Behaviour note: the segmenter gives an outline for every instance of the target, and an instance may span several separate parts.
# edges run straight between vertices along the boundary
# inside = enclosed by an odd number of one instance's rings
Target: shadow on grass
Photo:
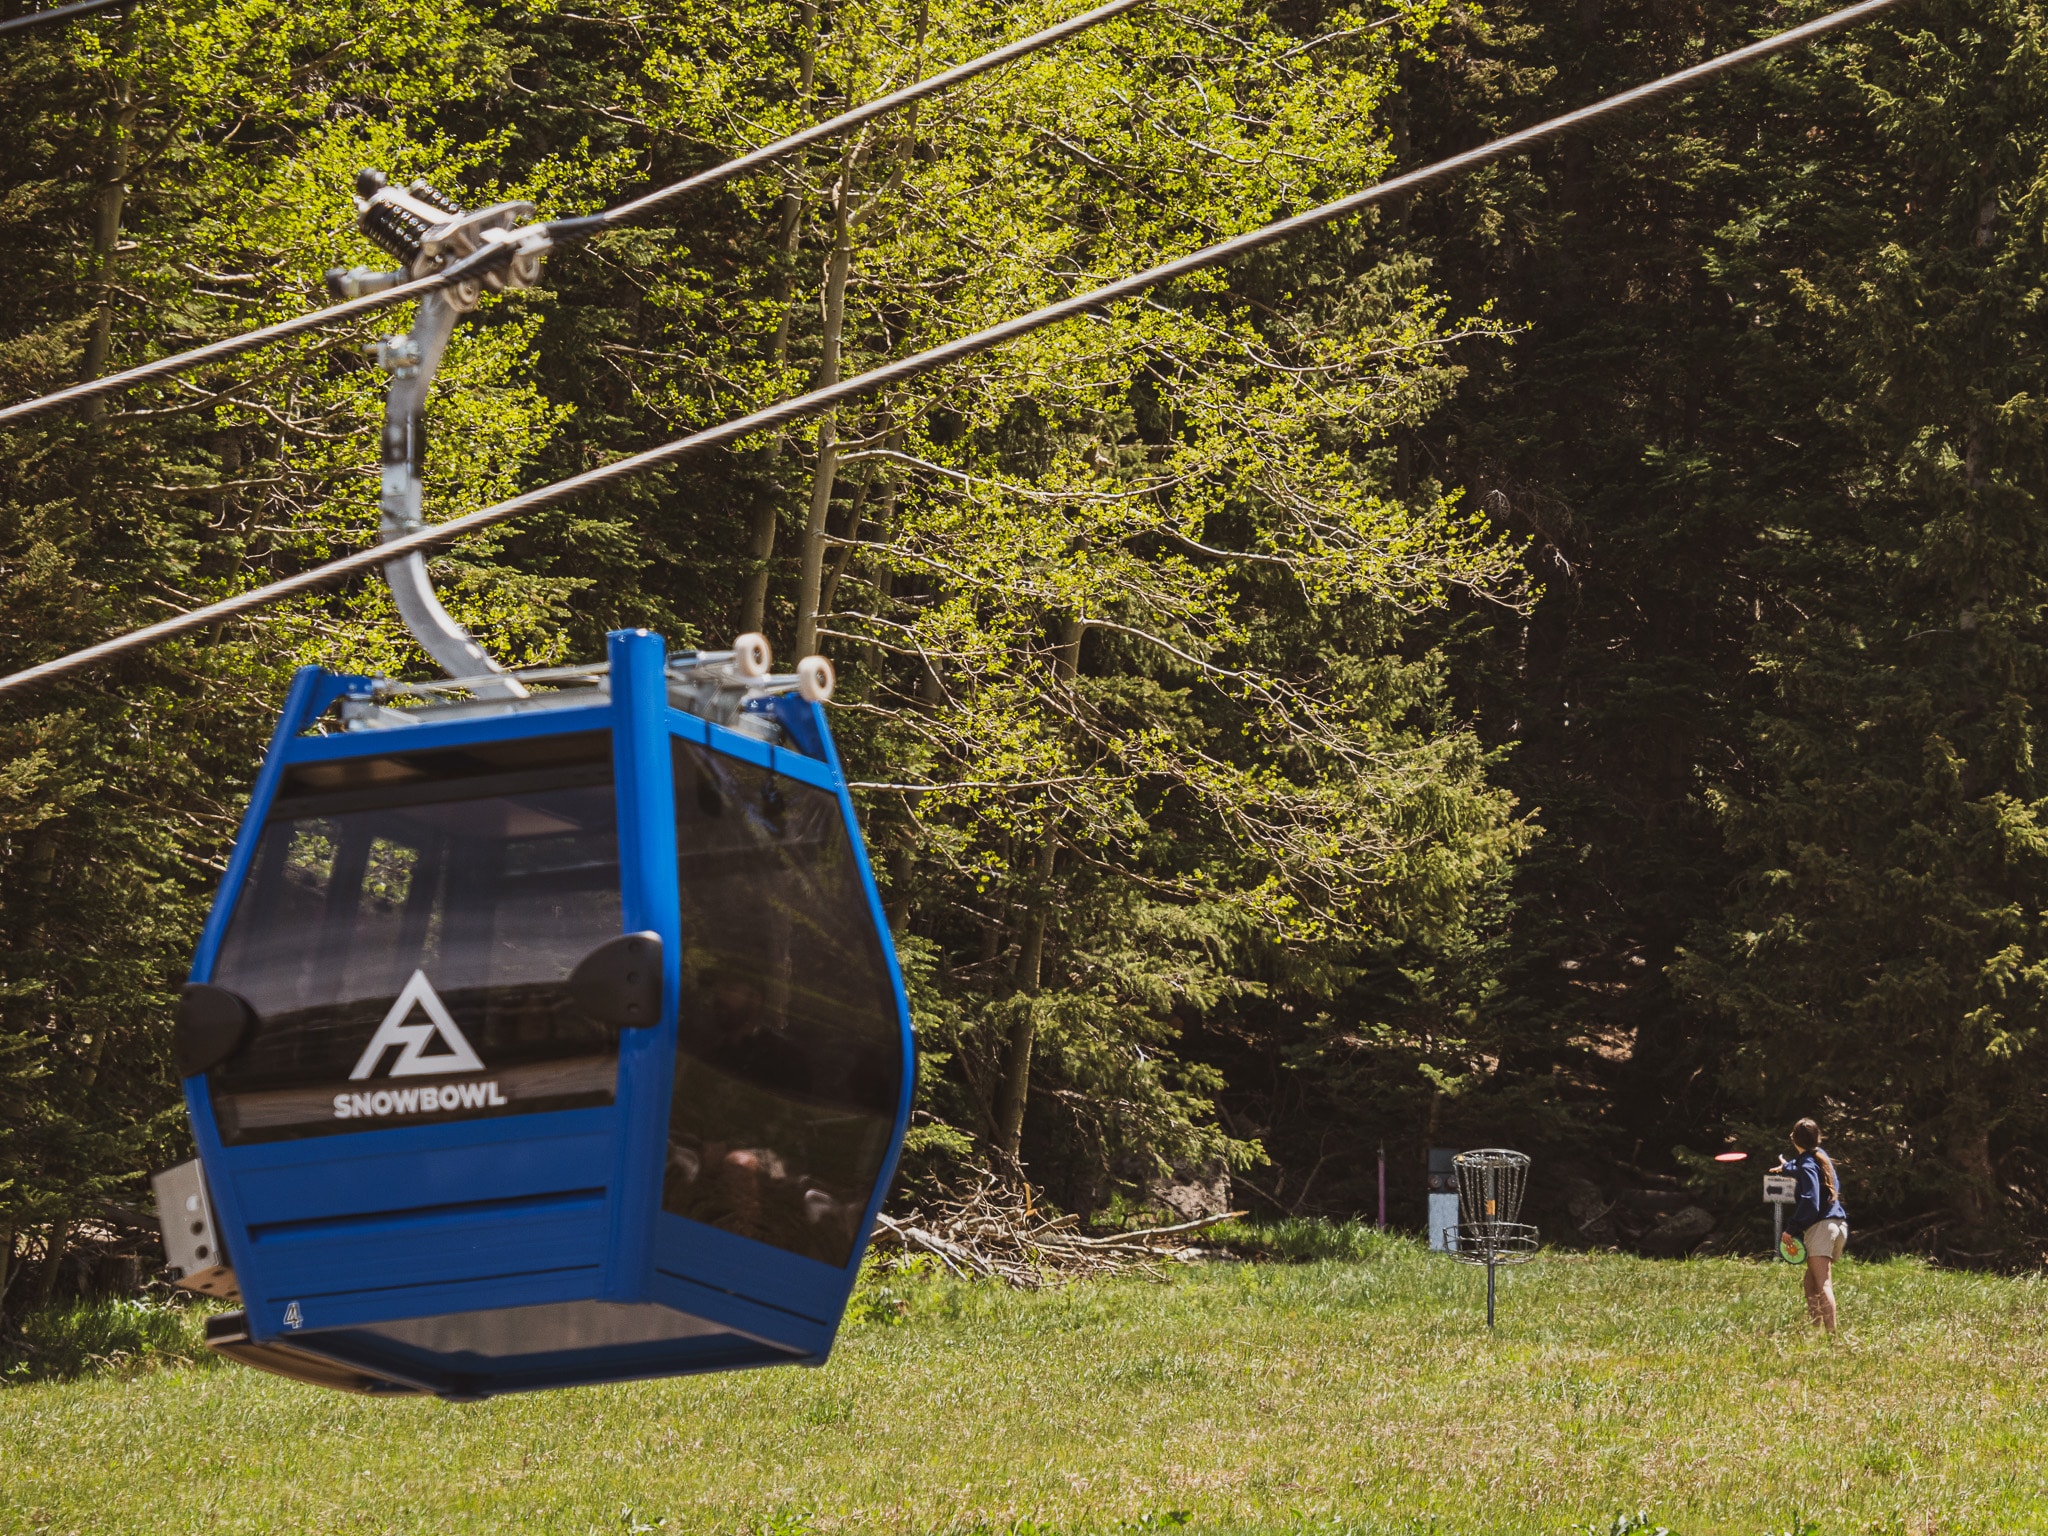
[[[209,1363],[215,1358],[203,1345],[204,1310],[195,1306],[144,1299],[102,1299],[38,1308],[0,1335],[0,1386],[72,1380],[91,1375],[122,1374],[171,1365]]]

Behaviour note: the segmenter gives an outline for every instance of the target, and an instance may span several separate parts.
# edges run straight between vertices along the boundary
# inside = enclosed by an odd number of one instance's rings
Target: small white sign
[[[1454,1229],[1458,1221],[1458,1196],[1454,1193],[1430,1192],[1427,1196],[1429,1231],[1429,1247],[1434,1251],[1448,1251],[1456,1249],[1455,1236],[1446,1237],[1447,1229]]]
[[[1764,1191],[1763,1198],[1766,1203],[1781,1204],[1796,1204],[1796,1178],[1789,1174],[1765,1174],[1763,1180]]]

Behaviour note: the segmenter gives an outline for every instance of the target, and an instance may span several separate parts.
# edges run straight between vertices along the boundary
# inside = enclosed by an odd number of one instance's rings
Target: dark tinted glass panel
[[[669,1211],[829,1263],[846,1264],[886,1153],[904,1072],[895,995],[838,799],[826,792],[678,740],[674,745],[683,952],[679,1042],[664,1203]]]
[[[259,1019],[250,1038],[210,1079],[221,1135],[232,1144],[611,1103],[616,1079],[616,1036],[575,1009],[563,984],[582,956],[621,932],[618,852],[608,736],[579,735],[457,751],[389,755],[292,769],[273,807],[211,978],[248,1001]]]

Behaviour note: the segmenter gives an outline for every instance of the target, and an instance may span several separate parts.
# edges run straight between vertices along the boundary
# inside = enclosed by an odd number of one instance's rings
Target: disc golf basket
[[[1524,1263],[1535,1255],[1538,1239],[1537,1228],[1518,1222],[1530,1159],[1525,1154],[1504,1149],[1482,1149],[1460,1153],[1454,1160],[1459,1187],[1460,1223],[1445,1232],[1447,1250],[1460,1262],[1485,1265],[1487,1280],[1487,1326],[1494,1327],[1496,1286],[1495,1272],[1498,1265]]]

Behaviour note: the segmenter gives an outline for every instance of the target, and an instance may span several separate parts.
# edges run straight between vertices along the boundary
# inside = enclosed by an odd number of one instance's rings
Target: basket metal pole
[[[1499,1172],[1490,1162],[1483,1172],[1484,1198],[1484,1215],[1486,1222],[1487,1325],[1491,1331],[1495,1324],[1496,1266],[1496,1244],[1497,1230],[1494,1224],[1499,1219],[1498,1190]]]

